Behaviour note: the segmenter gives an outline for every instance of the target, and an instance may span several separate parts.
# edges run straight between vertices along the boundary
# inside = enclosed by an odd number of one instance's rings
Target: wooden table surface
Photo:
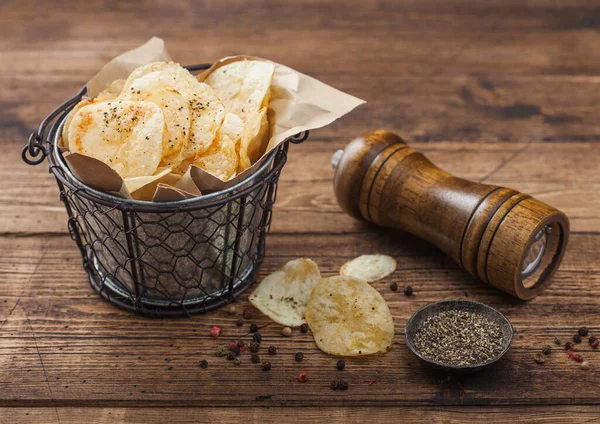
[[[600,353],[582,345],[582,353],[592,366],[586,373],[559,348],[540,366],[531,356],[557,336],[568,340],[582,324],[600,334],[600,129],[600,2],[587,0],[520,0],[258,1],[52,2],[7,0],[0,3],[0,139],[4,152],[0,161],[0,325],[0,422],[161,422],[258,420],[289,421],[342,420],[459,422],[482,419],[492,423],[525,420],[540,422],[593,421],[600,418]],[[246,360],[239,367],[213,354],[218,341],[209,335],[211,325],[224,325],[225,340],[246,336],[247,329],[233,326],[236,319],[223,310],[187,319],[154,319],[137,316],[106,303],[90,287],[77,249],[67,231],[66,214],[46,164],[31,168],[20,161],[20,150],[29,135],[52,109],[68,98],[108,60],[154,35],[164,38],[173,57],[184,64],[210,62],[227,55],[242,53],[272,58],[369,102],[327,128],[316,130],[305,144],[293,147],[282,176],[261,278],[291,259],[303,256],[315,259],[325,275],[334,275],[345,261],[363,253],[382,252],[396,257],[399,269],[385,281],[373,283],[390,305],[396,328],[395,344],[389,354],[348,360],[345,372],[335,370],[336,359],[318,351],[309,333],[282,338],[280,326],[258,317],[265,344],[280,347],[269,373]],[[379,126],[398,131],[439,165],[460,176],[524,191],[566,212],[573,226],[569,248],[552,286],[539,297],[525,304],[474,280],[438,250],[410,236],[374,228],[342,214],[333,196],[330,155],[357,135]],[[513,348],[493,369],[476,375],[449,378],[420,364],[404,346],[403,325],[415,310],[431,301],[462,296],[487,303],[506,314],[517,330]],[[414,287],[414,297],[389,291],[391,281]],[[351,386],[347,392],[331,391],[329,381],[345,377]],[[310,380],[303,384],[295,380],[299,371],[307,371]],[[292,360],[295,351],[305,352],[302,364]],[[207,370],[197,366],[205,357],[211,363]],[[239,311],[246,304],[247,293],[237,303]]]

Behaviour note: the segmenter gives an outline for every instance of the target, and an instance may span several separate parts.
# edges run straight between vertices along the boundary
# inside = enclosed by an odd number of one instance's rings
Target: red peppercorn
[[[233,340],[229,342],[229,350],[233,350],[239,347],[238,342],[235,340]]]
[[[222,329],[220,326],[213,326],[211,329],[211,336],[214,337],[218,337],[221,335]]]
[[[257,309],[251,306],[245,307],[242,313],[243,317],[247,319],[251,318],[257,315],[258,313]]]
[[[298,376],[298,381],[302,382],[306,382],[308,378],[308,377],[307,373],[303,371],[304,372],[300,372]]]

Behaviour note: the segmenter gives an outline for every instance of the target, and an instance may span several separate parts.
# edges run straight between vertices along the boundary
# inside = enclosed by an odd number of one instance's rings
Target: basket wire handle
[[[41,123],[37,132],[31,133],[28,142],[23,148],[21,154],[22,160],[29,165],[37,165],[43,162],[47,155],[50,144],[47,135],[48,126],[67,108],[80,101],[81,97],[86,93],[86,87],[84,86],[77,95],[63,103],[45,118]]]

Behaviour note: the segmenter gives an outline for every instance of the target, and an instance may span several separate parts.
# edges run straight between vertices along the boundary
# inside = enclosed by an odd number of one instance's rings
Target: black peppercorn
[[[330,388],[333,390],[338,390],[338,381],[335,380],[330,383]]]
[[[251,342],[250,345],[250,351],[253,353],[255,353],[259,351],[260,349],[260,344],[256,342]]]
[[[337,369],[340,370],[340,371],[345,369],[345,360],[338,360],[336,366]]]
[[[236,356],[239,356],[241,352],[240,348],[236,347],[231,349],[230,348],[230,353],[232,353]]]
[[[338,389],[341,390],[347,390],[349,387],[349,385],[347,381],[340,380],[338,383]]]
[[[205,369],[208,368],[208,361],[206,360],[202,360],[200,363],[200,367]]]
[[[598,338],[594,336],[590,336],[588,342],[591,346],[597,339]]]
[[[297,352],[295,355],[295,360],[299,362],[303,360],[303,353],[301,352]]]
[[[600,344],[600,340],[598,339],[596,339],[590,344],[592,348],[596,349],[598,348]]]
[[[552,347],[548,345],[547,345],[542,348],[542,353],[544,353],[546,355],[550,355],[552,351]]]
[[[256,333],[259,329],[259,328],[256,324],[252,323],[251,325],[250,323],[250,332],[252,333]]]
[[[240,327],[243,326],[244,322],[245,321],[241,318],[239,318],[236,322],[236,326]]]
[[[308,324],[305,323],[300,326],[300,331],[303,333],[307,333],[308,331]]]
[[[565,350],[568,350],[573,349],[574,345],[572,342],[566,342],[564,348],[565,346]]]
[[[235,353],[230,351],[227,355],[227,360],[234,360],[236,356]]]
[[[398,284],[396,282],[392,282],[391,284],[390,282],[390,287],[391,291],[395,291],[394,292],[398,290]]]
[[[268,349],[268,353],[272,355],[275,355],[277,352],[277,348],[274,346],[270,346]]]
[[[573,342],[577,343],[581,343],[582,339],[582,338],[579,334],[575,334],[573,337]]]
[[[268,371],[271,370],[271,363],[267,361],[266,361],[262,363],[262,368],[264,371]]]
[[[583,337],[587,336],[589,332],[589,329],[585,327],[581,327],[578,331],[578,334]]]
[[[259,332],[255,332],[253,336],[253,340],[258,343],[260,343],[262,341],[262,337],[260,333]]]
[[[251,357],[251,362],[254,363],[260,363],[261,361],[260,355],[256,354],[252,354]]]
[[[413,292],[413,289],[410,285],[405,288],[404,293],[407,296],[412,296]]]
[[[243,340],[240,340],[237,342],[237,346],[241,348],[245,346],[245,342]]]

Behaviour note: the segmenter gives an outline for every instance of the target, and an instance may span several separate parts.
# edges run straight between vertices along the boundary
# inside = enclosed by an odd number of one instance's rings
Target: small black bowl
[[[405,327],[405,336],[406,344],[413,353],[428,365],[439,370],[451,373],[461,373],[465,374],[479,371],[497,362],[509,349],[512,343],[514,335],[514,330],[510,322],[503,314],[491,307],[482,303],[466,300],[445,300],[429,304],[416,311],[408,321]],[[425,357],[415,348],[413,341],[416,333],[426,319],[439,313],[448,310],[461,310],[476,313],[485,316],[500,327],[503,338],[503,350],[494,358],[484,363],[460,366],[441,363]]]

